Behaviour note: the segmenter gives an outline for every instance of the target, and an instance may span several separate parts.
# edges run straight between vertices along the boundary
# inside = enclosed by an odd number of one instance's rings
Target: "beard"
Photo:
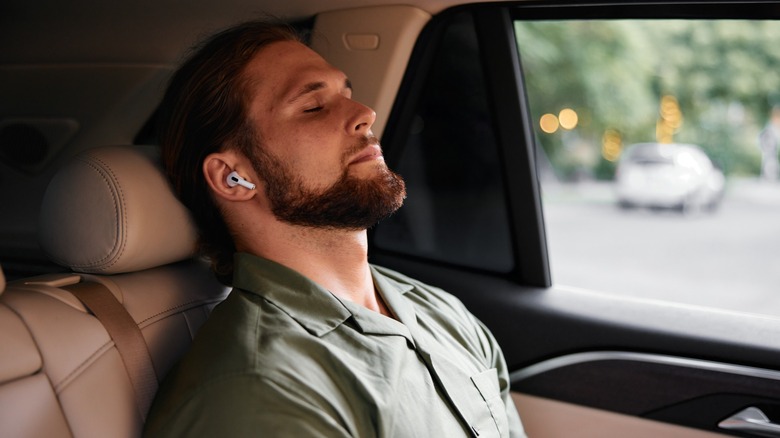
[[[285,163],[258,147],[253,162],[254,169],[266,181],[266,194],[273,213],[279,220],[295,225],[325,229],[358,230],[368,229],[400,208],[406,195],[405,184],[401,176],[389,170],[383,161],[376,162],[373,175],[366,178],[358,178],[350,175],[346,166],[340,178],[333,184],[325,189],[315,190],[307,188],[300,177],[296,176]],[[367,138],[344,154],[344,161],[376,140],[375,138]]]

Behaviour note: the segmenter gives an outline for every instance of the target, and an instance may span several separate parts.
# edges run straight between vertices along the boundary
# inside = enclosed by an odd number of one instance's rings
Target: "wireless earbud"
[[[226,182],[229,187],[234,187],[237,185],[244,187],[251,190],[255,189],[256,185],[247,181],[242,177],[235,171],[233,171],[227,176]]]

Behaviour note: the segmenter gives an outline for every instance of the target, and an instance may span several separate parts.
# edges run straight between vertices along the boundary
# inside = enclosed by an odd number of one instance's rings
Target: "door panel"
[[[526,432],[530,437],[539,438],[560,438],[572,436],[572,431],[576,431],[576,436],[580,438],[624,438],[629,432],[632,438],[649,438],[666,437],[689,438],[711,438],[724,437],[725,435],[672,425],[655,421],[640,419],[632,416],[617,414],[607,411],[588,408],[578,405],[560,402],[555,400],[530,396],[519,393],[513,393],[513,398],[522,416]]]

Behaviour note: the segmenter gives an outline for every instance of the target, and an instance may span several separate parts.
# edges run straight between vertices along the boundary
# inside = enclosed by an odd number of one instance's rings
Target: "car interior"
[[[3,401],[2,425],[8,436],[90,436],[139,435],[160,376],[164,376],[184,350],[213,307],[226,296],[227,289],[218,282],[201,261],[193,260],[196,233],[183,206],[176,200],[151,151],[128,146],[91,148],[57,172],[42,204],[41,244],[54,261],[72,271],[42,275],[11,282],[2,293],[3,381],[0,397]],[[98,285],[97,296],[108,297],[108,305],[84,297],[73,288]],[[121,340],[136,333],[140,336],[140,345]],[[129,326],[118,323],[122,316],[129,316]],[[121,324],[112,334],[111,324]]]
[[[160,166],[154,114],[170,75],[195,43],[218,29],[252,18],[279,17],[308,34],[312,48],[350,77],[354,99],[372,107],[378,115],[372,131],[381,139],[388,165],[405,177],[409,197],[401,211],[369,231],[370,261],[447,290],[459,298],[495,334],[508,363],[514,400],[529,437],[663,437],[780,436],[780,325],[767,297],[758,301],[761,313],[629,295],[635,286],[656,277],[664,290],[676,282],[641,264],[631,282],[616,294],[559,282],[553,230],[558,223],[547,203],[552,192],[543,187],[547,154],[537,127],[532,60],[554,58],[552,46],[524,46],[524,23],[619,21],[629,27],[635,20],[714,23],[738,19],[779,27],[780,1],[603,2],[414,0],[398,4],[378,0],[290,1],[243,0],[147,1],[112,4],[88,0],[28,2],[9,0],[0,7],[0,273],[0,435],[12,437],[139,437],[156,389],[187,348],[212,309],[230,293],[230,287],[219,283],[197,251],[197,232],[186,208],[177,201]],[[706,246],[709,253],[739,253],[741,236],[731,247]],[[754,83],[770,83],[780,93],[776,67]],[[738,301],[752,286],[735,282],[730,294]],[[775,271],[780,271],[777,248],[764,241]],[[667,254],[681,251],[673,243],[660,239]],[[586,220],[571,212],[565,218],[579,227]],[[593,277],[612,276],[620,267],[603,272],[585,272]],[[615,95],[611,85],[601,85],[603,94]]]

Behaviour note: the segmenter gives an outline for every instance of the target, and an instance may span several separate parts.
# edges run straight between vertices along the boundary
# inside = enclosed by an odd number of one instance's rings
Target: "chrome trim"
[[[754,406],[751,406],[719,422],[718,427],[725,429],[733,430],[744,433],[776,438],[780,436],[780,425],[771,421],[762,410]]]
[[[595,351],[566,355],[547,360],[510,373],[510,382],[514,384],[537,375],[556,369],[583,363],[603,361],[613,361],[617,360],[660,364],[680,367],[684,367],[758,378],[780,381],[780,371],[737,365],[711,361],[656,354],[639,353],[616,351]]]

